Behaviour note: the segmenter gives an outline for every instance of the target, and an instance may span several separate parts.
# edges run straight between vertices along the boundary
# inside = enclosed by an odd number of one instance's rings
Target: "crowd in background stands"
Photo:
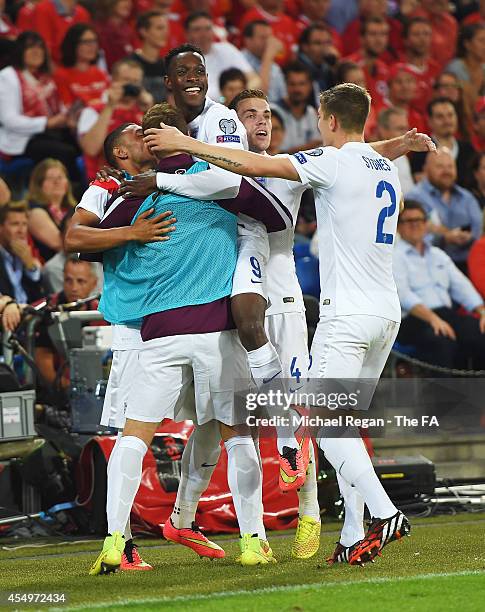
[[[5,180],[0,183],[0,288],[3,325],[13,329],[22,305],[48,292],[65,297],[65,268],[75,267],[63,252],[63,235],[79,195],[103,164],[102,144],[108,132],[125,122],[141,123],[142,114],[154,103],[172,99],[165,83],[164,54],[186,41],[199,47],[206,57],[210,97],[227,105],[242,88],[260,88],[267,94],[273,110],[273,136],[269,153],[290,152],[315,147],[321,142],[317,126],[319,92],[344,81],[366,86],[373,98],[366,134],[367,141],[395,137],[413,126],[430,134],[440,149],[438,155],[413,154],[396,160],[406,200],[419,206],[405,223],[425,226],[423,246],[409,242],[415,251],[438,246],[460,275],[462,304],[481,322],[481,306],[485,291],[485,241],[482,218],[485,201],[485,0],[173,0],[0,0],[0,167]],[[296,242],[310,242],[317,228],[312,194],[305,194],[297,223]],[[431,310],[446,306],[437,296],[443,287],[454,307],[459,298],[451,277],[426,279],[428,305]],[[450,332],[423,319],[437,335],[452,339]],[[95,272],[89,265],[79,264],[86,277]],[[401,257],[412,254],[401,248]]]

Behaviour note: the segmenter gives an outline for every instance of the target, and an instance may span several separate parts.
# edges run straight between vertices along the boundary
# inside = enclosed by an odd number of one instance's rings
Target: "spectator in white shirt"
[[[230,43],[226,42],[214,42],[213,22],[211,16],[203,11],[190,14],[185,23],[187,42],[200,48],[204,55],[208,77],[208,94],[210,98],[217,101],[221,96],[219,85],[219,79],[222,72],[230,68],[238,68],[245,74],[250,88],[256,88],[260,86],[260,78],[254,71],[240,50]]]

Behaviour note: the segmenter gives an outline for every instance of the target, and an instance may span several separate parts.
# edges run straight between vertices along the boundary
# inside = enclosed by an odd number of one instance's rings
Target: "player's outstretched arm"
[[[414,128],[403,135],[390,140],[374,142],[370,144],[379,154],[391,160],[393,160],[412,151],[419,152],[436,152],[436,146],[430,137],[426,134],[418,132],[416,128]]]
[[[261,177],[271,177],[282,178],[295,181],[300,181],[299,176],[292,163],[285,157],[277,157],[265,156],[241,150],[206,144],[184,135],[176,128],[162,124],[162,129],[152,128],[146,131],[145,141],[150,150],[157,153],[166,153],[185,152],[219,167],[244,176]]]
[[[169,218],[173,212],[167,211],[153,218],[149,218],[155,209],[148,210],[141,214],[132,225],[105,229],[97,227],[100,222],[99,218],[92,213],[83,209],[78,209],[73,216],[72,222],[65,236],[65,248],[67,252],[91,253],[100,252],[125,244],[133,240],[143,243],[164,241],[168,240],[170,232],[174,231],[176,218]]]

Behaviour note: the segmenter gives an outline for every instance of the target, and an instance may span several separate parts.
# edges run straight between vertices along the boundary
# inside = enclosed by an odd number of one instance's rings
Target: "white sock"
[[[335,469],[336,473],[341,475],[349,484],[354,485],[368,507],[372,517],[387,518],[398,512],[392,503],[375,473],[372,463],[362,439],[356,429],[354,437],[326,438],[319,438],[319,444],[326,457]]]
[[[196,512],[200,498],[209,485],[211,478],[219,459],[221,450],[220,443],[221,439],[219,425],[215,420],[200,426],[196,425],[188,441],[183,453],[181,463],[181,475],[175,503],[171,516],[172,523],[176,529],[190,528],[195,520]]]
[[[363,522],[364,518],[364,502],[362,496],[358,493],[357,489],[349,484],[341,475],[337,474],[337,480],[341,494],[344,500],[345,510],[344,523],[341,531],[340,542],[343,546],[350,547],[358,541],[363,539],[365,535]]]
[[[365,502],[368,508],[372,518],[379,518],[383,519],[391,517],[398,511],[388,496],[379,479],[372,465],[371,468],[359,476],[355,482],[355,486],[361,493],[363,497],[364,490],[366,493]]]
[[[227,472],[229,487],[232,495],[241,534],[249,533],[253,534],[257,533],[260,539],[267,540],[263,522],[262,511],[262,475],[254,442],[251,437],[235,436],[225,442],[228,458]]]
[[[319,521],[321,520],[318,499],[318,493],[316,475],[316,466],[313,442],[310,440],[309,451],[310,461],[308,466],[306,479],[304,484],[297,492],[299,503],[299,516],[301,517],[305,515]]]
[[[122,430],[118,430],[117,437],[115,443],[110,455],[107,466],[107,474],[109,479],[109,474],[112,464],[112,458],[114,454],[115,450],[118,446],[120,441],[122,438]],[[125,543],[132,538],[130,523],[130,518],[128,518],[124,531]]]
[[[118,444],[112,458],[108,478],[107,503],[108,532],[112,534],[116,531],[124,533],[130,514],[134,499],[138,490],[141,479],[143,457],[148,450],[146,444],[139,438],[132,436],[124,436]]]
[[[266,393],[271,390],[276,391],[280,391],[284,394],[288,395],[288,391],[282,378],[282,374],[283,370],[281,361],[273,345],[269,342],[256,350],[248,351],[248,360],[252,375],[260,393]],[[287,446],[291,448],[300,448],[291,427],[276,426],[278,452],[283,453],[283,447]],[[288,416],[288,412],[283,410],[283,406],[266,406],[269,416]]]

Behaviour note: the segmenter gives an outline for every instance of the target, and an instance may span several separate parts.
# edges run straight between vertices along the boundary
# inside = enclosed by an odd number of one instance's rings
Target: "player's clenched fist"
[[[177,218],[171,217],[173,211],[167,211],[150,219],[150,216],[154,212],[153,208],[141,213],[130,228],[132,239],[142,243],[165,241],[169,239],[169,234],[176,229],[175,223]]]

